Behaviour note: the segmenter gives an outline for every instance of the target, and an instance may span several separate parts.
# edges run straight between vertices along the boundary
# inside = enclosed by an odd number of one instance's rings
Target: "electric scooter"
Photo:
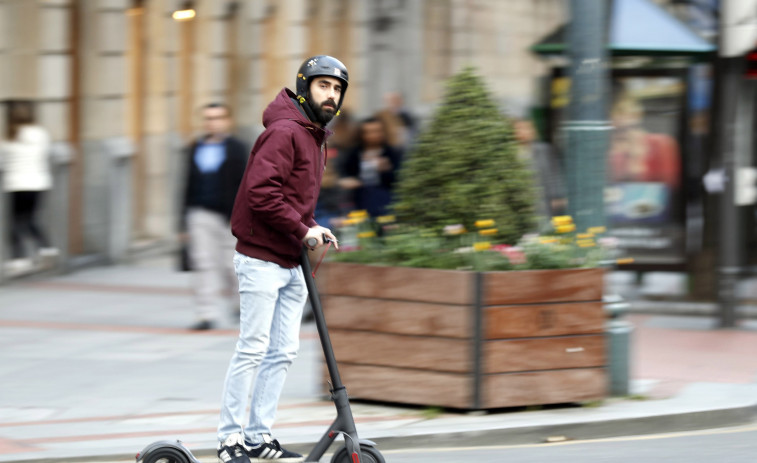
[[[318,462],[338,436],[343,436],[344,446],[334,453],[330,463],[385,463],[385,460],[372,441],[359,438],[357,432],[346,389],[341,380],[322,308],[318,291],[314,279],[315,275],[308,256],[308,248],[314,248],[318,242],[312,237],[302,249],[301,262],[310,301],[331,381],[331,398],[336,407],[337,417],[304,460],[306,463]],[[147,445],[136,457],[137,463],[200,463],[180,440],[160,440]],[[324,243],[329,243],[325,236]]]

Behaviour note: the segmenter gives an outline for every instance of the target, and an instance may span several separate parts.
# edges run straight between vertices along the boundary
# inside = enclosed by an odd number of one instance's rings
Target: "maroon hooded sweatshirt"
[[[313,217],[325,164],[324,145],[328,132],[308,119],[300,110],[292,92],[285,87],[263,112],[264,132],[259,136],[251,152],[240,187],[237,193],[231,217],[232,234],[237,238],[236,250],[247,256],[275,263],[283,267],[292,268],[299,265],[303,239],[310,227],[317,225]]]

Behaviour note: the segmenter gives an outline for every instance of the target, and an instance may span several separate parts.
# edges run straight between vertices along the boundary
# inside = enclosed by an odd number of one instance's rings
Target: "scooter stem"
[[[301,258],[301,263],[308,291],[309,298],[325,359],[331,380],[332,388],[336,390],[344,387],[338,370],[333,347],[331,342],[322,308],[319,295],[312,272],[306,246],[303,246]]]

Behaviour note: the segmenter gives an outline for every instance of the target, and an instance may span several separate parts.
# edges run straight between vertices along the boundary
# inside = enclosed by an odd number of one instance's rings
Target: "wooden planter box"
[[[607,393],[607,379],[604,328],[605,317],[602,303],[603,271],[599,269],[544,270],[477,273],[473,272],[375,266],[329,262],[319,272],[322,301],[341,375],[350,396],[354,398],[465,409],[484,409],[542,404],[577,402],[604,398]]]

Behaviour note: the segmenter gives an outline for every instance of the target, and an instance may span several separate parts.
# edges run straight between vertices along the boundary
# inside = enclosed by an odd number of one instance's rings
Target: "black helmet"
[[[307,59],[301,66],[297,75],[296,90],[298,99],[302,104],[309,96],[309,89],[312,78],[318,76],[326,76],[335,78],[340,80],[342,84],[342,89],[340,99],[337,105],[337,113],[341,106],[347,89],[349,76],[347,69],[338,59],[327,55],[318,55]]]

